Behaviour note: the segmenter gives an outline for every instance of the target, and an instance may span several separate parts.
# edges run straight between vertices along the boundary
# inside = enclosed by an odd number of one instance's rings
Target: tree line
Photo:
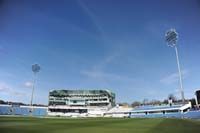
[[[134,101],[131,103],[123,102],[125,103],[118,103],[119,106],[125,106],[134,107],[148,105],[164,105],[169,104],[170,100],[172,103],[170,104],[177,103],[182,103],[182,100],[177,98],[175,95],[171,94],[169,94],[167,98],[163,100],[155,100],[157,99],[150,100],[146,98],[145,98],[141,101]],[[186,99],[185,102],[188,103],[190,101],[192,105],[193,108],[196,104],[195,99],[193,98],[191,99]]]

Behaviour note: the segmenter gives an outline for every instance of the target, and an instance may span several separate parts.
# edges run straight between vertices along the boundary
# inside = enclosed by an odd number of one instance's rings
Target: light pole
[[[178,69],[179,78],[180,84],[180,89],[181,97],[183,102],[185,101],[183,88],[182,79],[181,70],[179,60],[178,53],[177,44],[178,34],[175,29],[171,29],[167,31],[165,35],[166,41],[168,46],[173,47],[175,48],[176,56],[177,63]]]
[[[40,70],[40,66],[38,64],[34,64],[33,66],[32,64],[32,70],[34,74],[34,76],[32,88],[31,98],[30,105],[32,108],[32,110],[30,110],[31,114],[33,112],[33,96],[35,88],[36,79],[36,75]]]

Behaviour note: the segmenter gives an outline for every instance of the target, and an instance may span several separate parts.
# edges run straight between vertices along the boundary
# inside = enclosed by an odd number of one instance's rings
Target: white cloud
[[[82,74],[88,77],[98,79],[111,80],[126,81],[133,81],[134,79],[127,77],[111,73],[107,73],[102,71],[92,70],[83,70],[85,71],[81,71],[81,75]]]
[[[178,73],[173,73],[161,79],[160,82],[166,84],[171,84],[175,83],[179,81],[179,77]],[[185,70],[183,70],[182,73],[182,79],[184,79],[189,75],[189,71]]]
[[[112,54],[106,57],[93,66],[92,67],[91,71],[92,70],[96,70],[100,71],[104,69],[110,64],[112,63],[112,61],[116,59],[119,55],[119,52],[118,54],[114,53],[115,54]]]
[[[86,71],[81,71],[81,74],[85,75],[92,78],[96,78],[109,79],[121,79],[121,76],[116,75],[114,74],[106,73],[101,71],[91,70],[84,70]]]
[[[5,93],[9,92],[11,90],[9,88],[3,85],[0,85],[0,92]]]
[[[85,12],[91,20],[96,28],[100,34],[100,35],[104,42],[105,40],[105,42],[108,41],[108,37],[107,37],[105,32],[101,25],[100,25],[98,20],[96,16],[87,6],[84,2],[79,0],[78,3],[83,10],[83,12]]]
[[[134,79],[124,76],[119,75],[114,73],[110,73],[106,72],[106,67],[110,64],[115,60],[117,60],[115,59],[121,55],[118,53],[114,53],[106,57],[98,63],[91,67],[93,68],[86,70],[84,70],[80,71],[81,74],[91,78],[100,79],[102,79],[106,81],[108,80],[112,80],[125,81],[125,80],[128,81],[133,81]]]
[[[23,85],[24,87],[31,88],[33,87],[33,83],[31,82],[25,82]]]
[[[3,84],[0,84],[0,92],[6,94],[10,96],[22,95],[24,95],[22,96],[27,95],[27,93],[23,91],[19,90],[15,90],[11,88],[7,85]]]

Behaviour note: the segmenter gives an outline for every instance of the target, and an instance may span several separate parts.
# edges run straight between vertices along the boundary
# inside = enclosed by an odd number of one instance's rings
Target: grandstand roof
[[[108,90],[53,90],[48,93],[51,95],[57,96],[55,95],[59,96],[74,95],[95,95],[108,94],[110,96],[115,97],[115,93],[112,92]]]
[[[131,112],[135,113],[140,112],[147,112],[162,111],[168,111],[172,110],[170,111],[175,110],[181,110],[188,107],[189,105],[190,104],[186,105],[178,104],[180,105],[174,105],[170,106],[168,105],[154,106],[142,106],[134,108],[133,109]]]

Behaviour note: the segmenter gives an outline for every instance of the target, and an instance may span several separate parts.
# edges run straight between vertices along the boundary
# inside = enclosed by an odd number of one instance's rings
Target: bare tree
[[[173,94],[169,94],[168,97],[168,99],[173,101],[173,102],[177,101],[177,99]]]
[[[148,104],[148,99],[146,98],[143,99],[143,103],[144,105]]]
[[[140,104],[142,103],[138,101],[134,101],[131,105],[131,107],[134,107],[142,105]]]

